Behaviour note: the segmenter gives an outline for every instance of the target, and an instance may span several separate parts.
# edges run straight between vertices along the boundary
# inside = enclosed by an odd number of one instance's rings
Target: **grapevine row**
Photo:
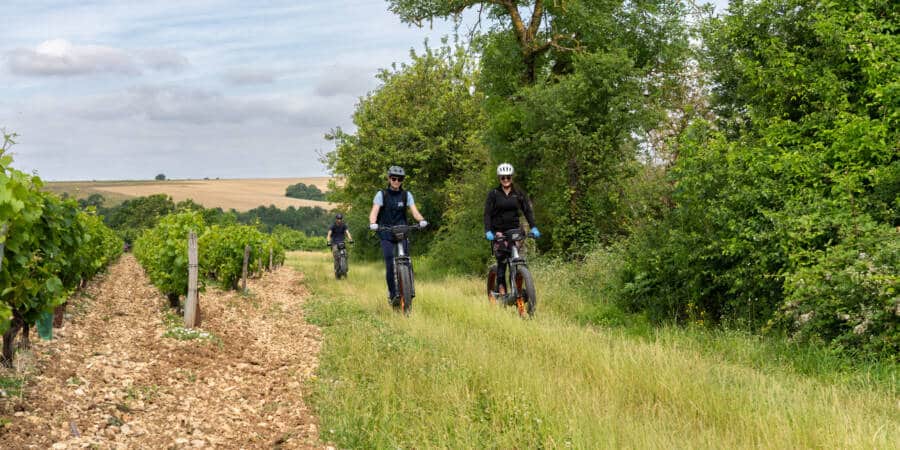
[[[80,210],[74,200],[64,200],[53,194],[41,190],[43,183],[39,177],[26,174],[11,167],[12,157],[6,153],[12,140],[7,135],[0,153],[0,261],[0,330],[3,334],[2,364],[9,367],[13,360],[13,343],[19,331],[24,329],[26,339],[28,328],[40,321],[45,324],[51,321],[54,309],[61,305],[81,283],[96,274],[122,252],[122,242],[96,215]]]
[[[275,264],[283,264],[285,254],[283,246],[270,236],[251,226],[244,225],[206,226],[202,215],[194,210],[162,217],[154,228],[147,230],[134,242],[134,254],[155,286],[168,296],[172,306],[177,306],[178,298],[186,294],[188,286],[188,266],[187,237],[191,231],[197,233],[199,240],[199,271],[201,284],[206,280],[215,280],[225,288],[236,288],[241,276],[245,246],[251,247],[250,261],[269,261],[270,250]]]

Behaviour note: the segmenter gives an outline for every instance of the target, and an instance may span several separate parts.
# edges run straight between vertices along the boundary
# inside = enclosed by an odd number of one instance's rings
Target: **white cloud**
[[[176,86],[141,86],[121,92],[94,97],[87,100],[81,98],[49,105],[40,106],[42,111],[52,111],[63,117],[76,117],[91,121],[143,121],[162,124],[210,125],[219,124],[232,125],[256,123],[281,124],[308,128],[327,129],[347,117],[352,106],[346,102],[316,97],[298,98],[287,96],[229,96],[214,90]]]
[[[113,72],[127,74],[138,73],[138,69],[133,59],[124,51],[110,47],[92,45],[76,46],[65,40],[59,39],[45,41],[33,49],[17,49],[10,52],[7,59],[9,68],[14,74],[23,75],[50,76],[59,75],[64,76],[85,74],[97,72]]]
[[[96,45],[77,45],[63,39],[51,39],[43,42],[34,48],[18,48],[7,53],[8,68],[13,74],[27,76],[70,76],[100,73],[111,73],[129,75],[141,74],[141,64],[154,70],[177,70],[188,65],[187,59],[173,50],[161,49],[138,50],[130,53],[124,50],[112,47]]]

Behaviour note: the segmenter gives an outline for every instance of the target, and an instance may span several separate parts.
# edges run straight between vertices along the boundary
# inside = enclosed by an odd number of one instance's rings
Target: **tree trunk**
[[[12,368],[13,366],[14,350],[14,342],[19,330],[23,324],[22,319],[14,315],[9,328],[3,335],[2,351],[2,355],[0,355],[0,363],[3,367]]]

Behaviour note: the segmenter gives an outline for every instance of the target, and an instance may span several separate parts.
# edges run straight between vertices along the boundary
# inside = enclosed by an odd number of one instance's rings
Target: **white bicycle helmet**
[[[405,177],[405,172],[403,168],[399,166],[391,166],[388,170],[388,176],[392,176]]]
[[[497,175],[500,176],[512,176],[514,173],[514,169],[512,165],[508,163],[501,163],[497,168]]]

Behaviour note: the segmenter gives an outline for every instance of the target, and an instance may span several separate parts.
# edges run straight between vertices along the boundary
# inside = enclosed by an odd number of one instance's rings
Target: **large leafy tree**
[[[634,2],[614,1],[541,1],[494,0],[490,1],[390,0],[391,9],[407,22],[414,23],[460,13],[467,9],[478,9],[479,17],[486,15],[486,26],[474,41],[482,57],[478,88],[485,93],[488,122],[485,137],[493,162],[511,161],[535,203],[542,227],[555,249],[582,252],[598,241],[608,240],[625,231],[629,220],[624,185],[636,168],[635,159],[641,139],[661,122],[687,55],[688,44],[683,19],[685,13],[679,1],[655,0]]]

